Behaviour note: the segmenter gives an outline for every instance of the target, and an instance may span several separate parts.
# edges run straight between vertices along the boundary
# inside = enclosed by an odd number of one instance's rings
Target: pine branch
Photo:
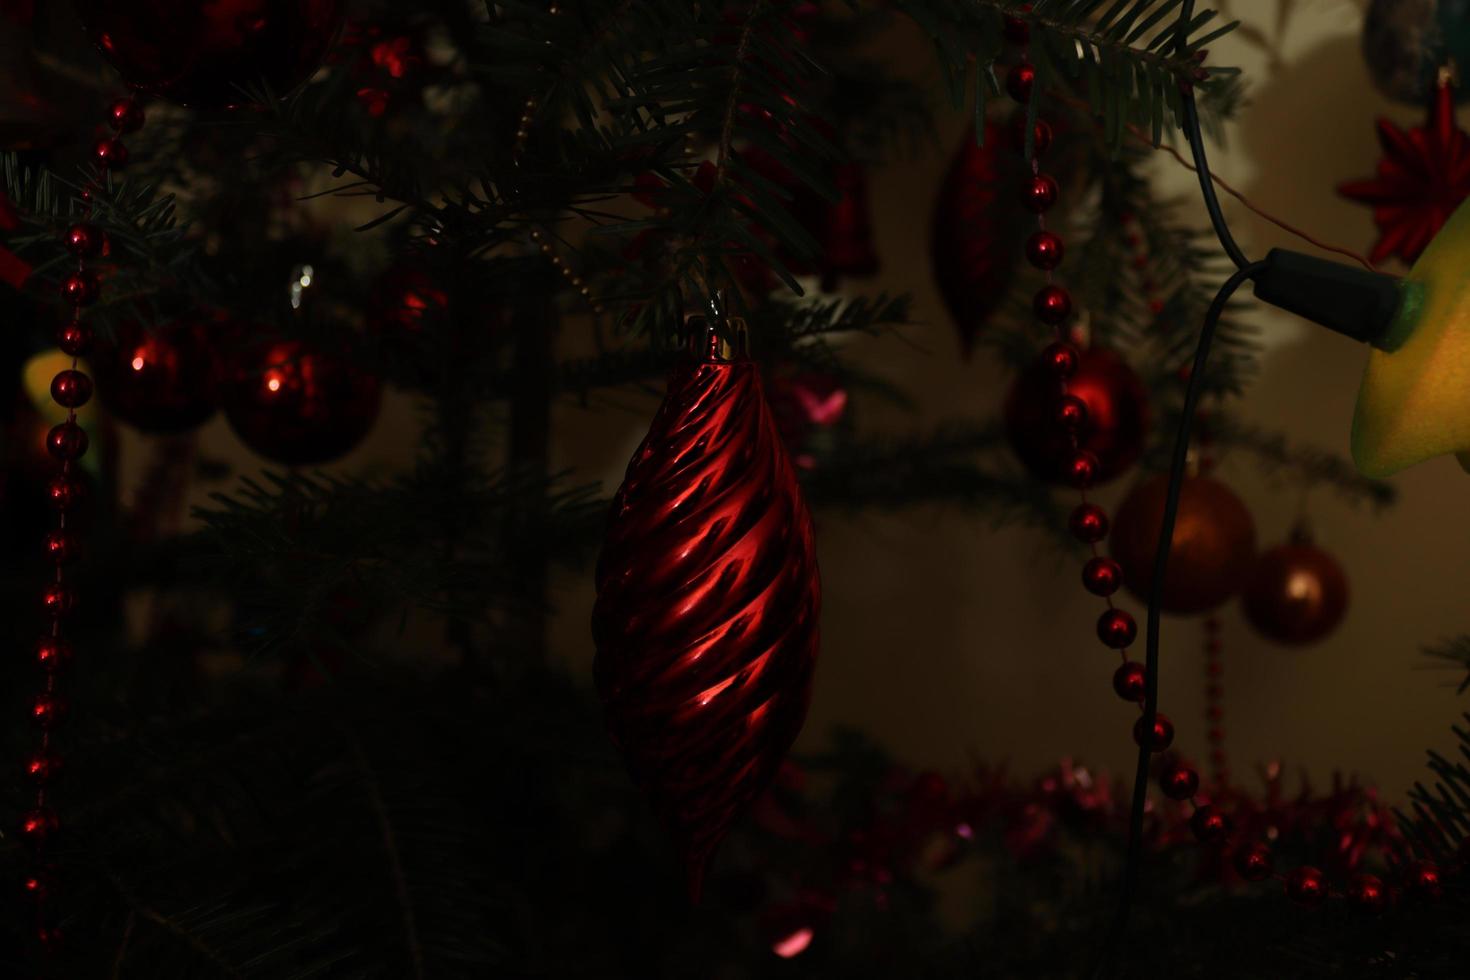
[[[1421,652],[1426,656],[1442,662],[1438,666],[1463,672],[1465,676],[1458,686],[1457,693],[1463,694],[1470,686],[1470,634],[1446,639],[1434,644],[1426,645]]]
[[[1209,423],[1211,435],[1222,448],[1240,450],[1254,456],[1264,471],[1307,487],[1328,486],[1350,502],[1367,504],[1377,512],[1391,505],[1397,500],[1397,488],[1391,483],[1361,476],[1349,461],[1332,453],[1315,448],[1290,444],[1283,434],[1272,432],[1230,416],[1212,415]]]

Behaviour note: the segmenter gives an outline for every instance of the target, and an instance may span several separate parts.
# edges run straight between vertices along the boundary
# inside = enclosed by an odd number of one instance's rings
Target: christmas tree
[[[1248,109],[1238,75],[1207,50],[1237,25],[1182,0],[799,2],[795,0],[460,0],[109,4],[81,0],[0,5],[0,305],[8,325],[1,509],[9,659],[4,913],[6,975],[60,977],[446,977],[1453,976],[1470,951],[1460,866],[1470,822],[1470,768],[1441,754],[1399,808],[1356,779],[1297,790],[1277,764],[1256,780],[1230,771],[1223,744],[1219,609],[1237,596],[1257,633],[1279,644],[1315,643],[1339,627],[1348,599],[1343,567],[1302,525],[1287,542],[1259,541],[1250,510],[1215,469],[1228,453],[1298,488],[1325,487],[1368,514],[1394,504],[1395,486],[1238,410],[1262,362],[1242,283],[1283,306],[1279,263],[1247,260],[1223,223],[1203,147]],[[1005,745],[961,777],[914,771],[870,735],[846,728],[793,755],[814,684],[844,661],[819,643],[823,590],[816,564],[823,517],[935,506],[958,507],[980,528],[1025,528],[1097,598],[1082,635],[1122,655],[1107,671],[1140,751],[1137,778],[1112,778],[1069,759],[1037,776],[1004,769]],[[869,177],[895,158],[941,152],[933,133],[946,112],[973,121],[940,187],[923,189],[935,277],[953,326],[922,322],[908,293],[877,290]],[[1003,364],[1009,391],[994,418],[964,407],[915,427],[873,425],[913,396],[852,353],[880,337]],[[1159,612],[1201,617],[1210,728],[1167,717],[1157,697]],[[1395,81],[1430,103],[1433,159],[1463,150],[1445,76]],[[1456,184],[1386,248],[1417,258],[1465,194]],[[614,420],[632,415],[647,427],[620,484],[602,480]],[[1151,163],[1172,146],[1209,205],[1160,193]],[[567,580],[596,583],[591,629],[563,630]],[[883,50],[900,33],[929,45],[922,72],[897,69]],[[1425,651],[1470,677],[1470,642],[1459,638]],[[1111,513],[1088,494],[1113,480],[1133,487]],[[1399,288],[1365,272],[1342,288]],[[199,434],[218,415],[228,438]]]

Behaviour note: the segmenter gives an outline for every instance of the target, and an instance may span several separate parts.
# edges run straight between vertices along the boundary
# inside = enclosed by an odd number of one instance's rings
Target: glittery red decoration
[[[1342,196],[1370,206],[1380,235],[1369,258],[1378,263],[1396,254],[1408,263],[1415,260],[1470,191],[1470,137],[1456,125],[1452,86],[1446,81],[1438,86],[1424,126],[1402,130],[1386,119],[1377,120],[1378,135],[1384,153],[1374,178],[1342,183],[1337,189]]]
[[[765,398],[758,368],[740,352],[723,358],[713,333],[696,320],[693,341],[699,352],[674,369],[664,401],[614,500],[597,574],[593,630],[597,651],[594,672],[610,732],[626,757],[631,773],[675,834],[687,870],[691,896],[697,900],[705,867],[737,812],[770,782],[805,718],[817,652],[820,590],[811,520]]]

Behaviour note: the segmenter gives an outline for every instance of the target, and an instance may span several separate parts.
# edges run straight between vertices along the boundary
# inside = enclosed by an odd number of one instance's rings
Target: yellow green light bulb
[[[1469,201],[1456,210],[1403,279],[1401,305],[1388,335],[1372,350],[1357,402],[1352,431],[1352,455],[1359,470],[1369,477],[1384,477],[1435,456],[1455,454],[1470,471],[1470,205]]]

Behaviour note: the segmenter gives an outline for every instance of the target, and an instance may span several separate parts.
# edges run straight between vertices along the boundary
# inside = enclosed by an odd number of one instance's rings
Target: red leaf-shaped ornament
[[[593,631],[597,651],[593,672],[610,731],[636,781],[675,835],[687,872],[691,898],[697,901],[705,868],[739,810],[767,786],[804,722],[817,654],[820,587],[811,519],[765,397],[758,368],[743,352],[743,327],[732,322],[732,347],[701,320],[693,320],[690,353],[672,372],[668,392],[614,499],[598,569]]]

